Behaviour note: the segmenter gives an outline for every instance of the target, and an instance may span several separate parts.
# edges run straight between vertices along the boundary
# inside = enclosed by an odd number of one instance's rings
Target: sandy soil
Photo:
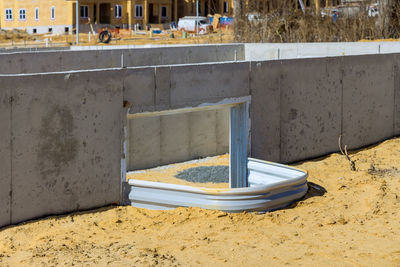
[[[357,171],[350,171],[349,163],[343,155],[334,154],[322,159],[302,163],[297,166],[310,171],[310,190],[305,198],[289,208],[265,214],[242,213],[238,214],[228,214],[218,211],[209,211],[196,208],[181,208],[170,211],[151,211],[127,207],[111,207],[94,211],[44,219],[0,230],[0,266],[50,266],[54,265],[103,266],[239,266],[275,266],[280,265],[331,266],[400,266],[400,139],[397,138],[350,155],[356,162]]]
[[[150,32],[148,32],[144,35],[140,34],[122,35],[115,38],[108,44],[103,44],[92,37],[90,42],[89,39],[89,34],[81,33],[80,36],[80,46],[96,45],[100,46],[117,45],[141,45],[154,44],[158,45],[175,44],[203,44],[226,43],[233,43],[234,41],[232,30],[224,30],[226,29],[213,33],[204,35],[194,36],[188,35],[188,38],[182,39],[182,33],[177,31],[173,32],[176,38],[170,38],[170,33],[160,34],[150,36]],[[45,39],[49,39],[49,46],[71,46],[76,40],[75,35],[37,35],[31,36],[26,34],[22,36],[16,36],[8,38],[3,38],[0,34],[0,48],[13,48],[17,47],[21,48],[28,47],[45,47],[46,44]]]
[[[213,157],[209,157],[204,159],[174,164],[156,168],[146,170],[131,172],[127,174],[127,180],[132,179],[149,181],[166,183],[184,185],[192,186],[196,187],[215,188],[229,188],[229,183],[195,183],[176,178],[175,175],[182,171],[187,169],[192,168],[203,166],[229,166],[229,154]]]

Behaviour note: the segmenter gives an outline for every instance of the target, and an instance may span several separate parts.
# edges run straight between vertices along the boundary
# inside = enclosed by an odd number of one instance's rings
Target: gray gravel
[[[206,183],[210,182],[215,183],[229,183],[229,166],[202,166],[200,167],[196,167],[187,169],[178,173],[175,177],[189,182],[200,183]]]

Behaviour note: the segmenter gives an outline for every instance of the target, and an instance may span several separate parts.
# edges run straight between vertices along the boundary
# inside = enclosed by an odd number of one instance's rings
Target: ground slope
[[[36,265],[41,266],[52,265],[147,266],[236,266],[298,265],[367,266],[400,266],[400,139],[394,139],[350,155],[356,162],[357,171],[350,171],[349,163],[344,156],[337,154],[330,155],[326,158],[302,163],[296,166],[309,171],[311,186],[306,198],[289,208],[265,214],[242,213],[235,214],[191,208],[181,208],[168,212],[143,210],[130,207],[112,207],[90,212],[44,219],[0,230],[0,266]]]

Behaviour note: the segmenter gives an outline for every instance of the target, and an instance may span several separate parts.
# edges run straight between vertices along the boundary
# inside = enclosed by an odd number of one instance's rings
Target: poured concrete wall
[[[252,157],[287,163],[323,155],[332,152],[338,151],[338,137],[342,135],[343,144],[353,149],[373,144],[399,134],[398,128],[399,108],[398,84],[394,81],[399,76],[398,63],[398,55],[371,55],[329,58],[321,58],[260,62],[252,62],[251,73],[252,113]]]
[[[399,109],[400,105],[399,80],[399,54],[394,54],[255,62],[185,65],[65,73],[11,76],[0,76],[2,87],[0,94],[0,121],[5,130],[0,133],[3,141],[0,146],[0,200],[1,224],[14,223],[41,216],[95,207],[120,201],[121,167],[124,119],[127,111],[122,105],[123,99],[131,104],[130,112],[158,111],[199,106],[205,103],[223,103],[228,99],[251,96],[251,155],[257,158],[282,162],[292,162],[322,155],[338,150],[337,143],[339,135],[343,135],[343,143],[353,148],[369,145],[399,134]],[[186,128],[191,122],[203,121],[192,127],[194,131],[201,132],[204,124],[216,128],[216,121],[211,116],[188,119],[182,113],[180,118],[161,118],[150,127],[144,123],[142,129],[150,133],[149,138],[137,141],[151,145],[149,140],[156,140],[153,150],[160,149],[160,164],[171,155],[178,154],[180,160],[190,159],[194,154],[187,152],[180,154],[172,147],[162,150],[161,144],[174,143],[173,137],[189,141],[189,135],[183,135],[174,128]],[[198,155],[205,155],[209,150],[202,151],[202,145],[214,147],[216,136],[203,143],[196,137],[195,145]],[[166,134],[157,136],[158,129],[165,129]],[[151,160],[155,153],[148,153]],[[142,147],[140,153],[146,157]],[[141,158],[142,167],[146,164]],[[166,127],[171,124],[178,126]]]
[[[2,100],[0,120],[2,124],[0,152],[1,164],[0,211],[1,225],[20,222],[29,219],[46,215],[63,213],[76,210],[97,207],[119,202],[120,192],[121,135],[123,113],[122,100],[122,81],[114,78],[117,73],[110,71],[106,72],[72,74],[42,75],[19,77],[1,77],[2,91]],[[13,95],[12,114],[7,106],[8,94]],[[107,78],[105,81],[99,78]]]
[[[180,46],[124,49],[112,49],[90,50],[62,51],[33,52],[19,53],[0,54],[0,74],[42,73],[47,72],[56,72],[74,70],[99,69],[128,67],[195,63],[204,62],[232,61],[244,59],[244,45],[203,45],[201,46]]]
[[[394,59],[395,63],[394,64],[394,129],[395,135],[399,135],[400,137],[400,70],[400,56],[395,54]]]
[[[287,59],[304,58],[327,57],[347,56],[354,55],[366,55],[394,53],[400,53],[400,42],[339,42],[337,43],[254,43],[244,44],[245,50],[246,60],[255,61],[266,60]]]
[[[11,89],[0,89],[0,126],[1,124],[0,138],[1,142],[0,143],[0,226],[10,224],[11,220],[10,216],[11,212],[10,206],[11,202],[11,176],[12,178],[11,169],[11,159],[12,155],[11,153],[12,149],[11,138],[11,116],[12,112],[11,108],[12,102],[11,93]]]
[[[221,155],[229,152],[229,108],[226,107],[213,110],[198,111],[166,115],[157,115],[149,117],[134,117],[128,119],[128,128],[127,171],[150,168],[173,163],[210,156]]]

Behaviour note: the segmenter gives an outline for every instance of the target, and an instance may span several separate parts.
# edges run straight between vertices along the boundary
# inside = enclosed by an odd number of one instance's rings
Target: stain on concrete
[[[49,189],[56,185],[57,181],[48,178],[57,176],[62,172],[63,168],[69,165],[76,158],[78,151],[78,140],[74,135],[74,119],[71,110],[66,106],[61,107],[57,105],[52,108],[42,119],[39,134],[38,164],[40,173],[44,180],[50,180],[45,184]]]
[[[289,116],[289,120],[295,120],[297,117],[297,110],[295,109],[290,109]]]

